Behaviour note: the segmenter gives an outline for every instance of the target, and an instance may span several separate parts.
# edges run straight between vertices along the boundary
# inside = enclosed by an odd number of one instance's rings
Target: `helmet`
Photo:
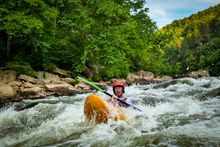
[[[113,90],[114,91],[114,88],[118,86],[122,87],[122,91],[124,94],[125,86],[124,88],[124,83],[119,81],[117,81],[112,84]],[[115,93],[116,92],[114,92],[114,93]]]

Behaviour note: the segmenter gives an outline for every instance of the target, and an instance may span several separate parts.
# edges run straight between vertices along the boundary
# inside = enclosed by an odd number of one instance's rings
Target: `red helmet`
[[[114,88],[118,86],[122,87],[123,91],[124,94],[125,86],[124,88],[124,83],[119,81],[117,81],[112,84],[113,90],[114,92]]]

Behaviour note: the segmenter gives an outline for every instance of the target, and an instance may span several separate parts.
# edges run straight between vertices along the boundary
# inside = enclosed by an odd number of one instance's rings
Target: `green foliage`
[[[15,61],[8,62],[6,65],[6,68],[12,70],[16,71],[18,75],[23,74],[28,75],[33,77],[37,77],[37,73],[33,70],[29,64],[29,63],[22,61],[22,59],[18,59]]]
[[[210,7],[209,9],[202,11],[192,15],[188,18],[185,18],[181,20],[175,21],[171,24],[166,26],[160,30],[156,34],[157,38],[163,38],[158,40],[157,44],[160,44],[160,48],[164,50],[163,63],[165,68],[164,70],[164,74],[170,74],[172,75],[185,73],[190,71],[202,69],[206,69],[213,75],[219,75],[219,44],[218,40],[220,37],[220,4],[214,7]]]
[[[0,9],[1,14],[0,19],[0,34],[3,34],[0,42],[4,42],[1,46],[1,52],[5,54],[0,57],[4,62],[9,61],[8,67],[25,72],[29,65],[36,70],[49,70],[55,66],[65,69],[74,71],[75,75],[82,74],[95,80],[107,79],[115,77],[118,78],[126,76],[128,72],[132,72],[142,69],[154,71],[160,74],[162,52],[150,41],[154,38],[155,24],[147,14],[148,10],[145,6],[145,0],[130,1],[124,0],[117,1],[111,0],[107,1],[97,0],[80,1],[66,0],[25,0],[21,1],[11,0],[7,1],[1,2]],[[26,62],[21,62],[16,58],[17,56],[22,58]],[[29,63],[28,65],[23,63]]]
[[[204,68],[210,71],[211,73],[211,74],[215,75],[219,75],[220,71],[220,65],[219,67],[220,63],[220,38],[213,38],[213,39],[209,41],[206,45],[203,46],[203,49],[201,54],[202,54],[199,59],[199,67]]]

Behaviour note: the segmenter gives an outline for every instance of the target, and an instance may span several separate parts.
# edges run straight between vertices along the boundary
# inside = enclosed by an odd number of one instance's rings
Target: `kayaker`
[[[115,104],[121,107],[130,107],[128,106],[131,105],[133,105],[130,99],[127,98],[123,96],[123,95],[125,91],[124,83],[119,81],[116,82],[115,81],[112,85],[113,89],[113,91],[115,95],[113,95],[111,99],[113,103],[117,103]],[[119,99],[127,103],[128,104],[129,104],[130,105],[128,105],[125,104],[117,100],[118,99]]]

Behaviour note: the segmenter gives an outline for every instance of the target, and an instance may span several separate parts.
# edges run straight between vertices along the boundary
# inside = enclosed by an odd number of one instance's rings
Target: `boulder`
[[[95,84],[96,85],[101,88],[103,89],[107,89],[107,83],[102,81],[100,82],[94,82]],[[91,86],[91,88],[92,88],[92,87]]]
[[[122,83],[126,84],[126,79],[116,79],[114,78],[110,80],[111,82],[112,83],[117,81],[124,82]]]
[[[18,86],[19,88],[22,84],[22,82],[18,81],[12,81],[9,83],[7,84],[11,86],[13,87],[14,86]]]
[[[27,97],[27,98],[31,97],[35,96],[33,97],[38,97],[42,96],[42,93],[43,89],[37,86],[30,88],[25,88],[20,90],[19,94],[23,97]]]
[[[193,71],[187,74],[187,76],[191,78],[195,78],[208,77],[210,76],[209,72],[205,70],[200,70],[196,71]]]
[[[10,85],[13,89],[15,93],[19,90],[22,84],[22,82],[18,81],[13,81],[7,84]]]
[[[151,72],[146,71],[142,70],[141,70],[137,72],[137,75],[140,76],[138,77],[146,80],[150,80],[149,81],[153,79],[154,78],[154,74]]]
[[[8,83],[16,80],[16,72],[11,70],[8,70],[4,71],[0,70],[0,82],[3,83],[8,84]]]
[[[10,85],[8,85],[1,83],[0,86],[0,101],[2,101],[6,100],[15,96],[15,93],[13,89]]]
[[[37,77],[39,80],[44,79],[45,79],[45,72],[41,71],[38,71],[37,73]]]
[[[53,95],[73,95],[77,94],[82,93],[82,91],[78,89],[67,83],[62,83],[64,84],[47,84],[45,85],[47,92],[48,90],[47,94],[49,94],[49,93]]]
[[[74,86],[75,88],[80,90],[85,91],[90,90],[90,86],[84,83],[84,82],[80,82]]]
[[[53,83],[49,84],[45,84],[46,90],[50,92],[54,92],[58,93],[61,92],[62,93],[70,89],[71,87],[72,89],[75,88],[71,85],[67,83],[58,84],[54,84]]]
[[[67,76],[72,72],[65,70],[64,70],[57,67],[56,67],[52,69],[52,73],[64,76],[66,77]]]
[[[46,72],[44,74],[44,78],[47,79],[58,79],[60,77],[57,75]]]
[[[174,79],[170,76],[167,76],[165,75],[161,77],[161,80],[171,80]]]
[[[24,85],[25,88],[31,88],[35,87],[35,85],[29,82],[25,82]]]
[[[132,83],[136,83],[136,80],[140,78],[135,74],[131,73],[129,73],[126,79],[127,84],[131,85]]]
[[[77,81],[71,78],[60,78],[60,80],[66,83],[73,85],[75,85],[76,82]]]
[[[29,82],[34,84],[37,83],[37,79],[26,75],[22,75],[22,74],[18,77],[21,81],[22,80],[26,82]]]
[[[61,84],[66,83],[62,81],[58,78],[53,78],[55,79],[46,79],[42,80],[44,84]]]

